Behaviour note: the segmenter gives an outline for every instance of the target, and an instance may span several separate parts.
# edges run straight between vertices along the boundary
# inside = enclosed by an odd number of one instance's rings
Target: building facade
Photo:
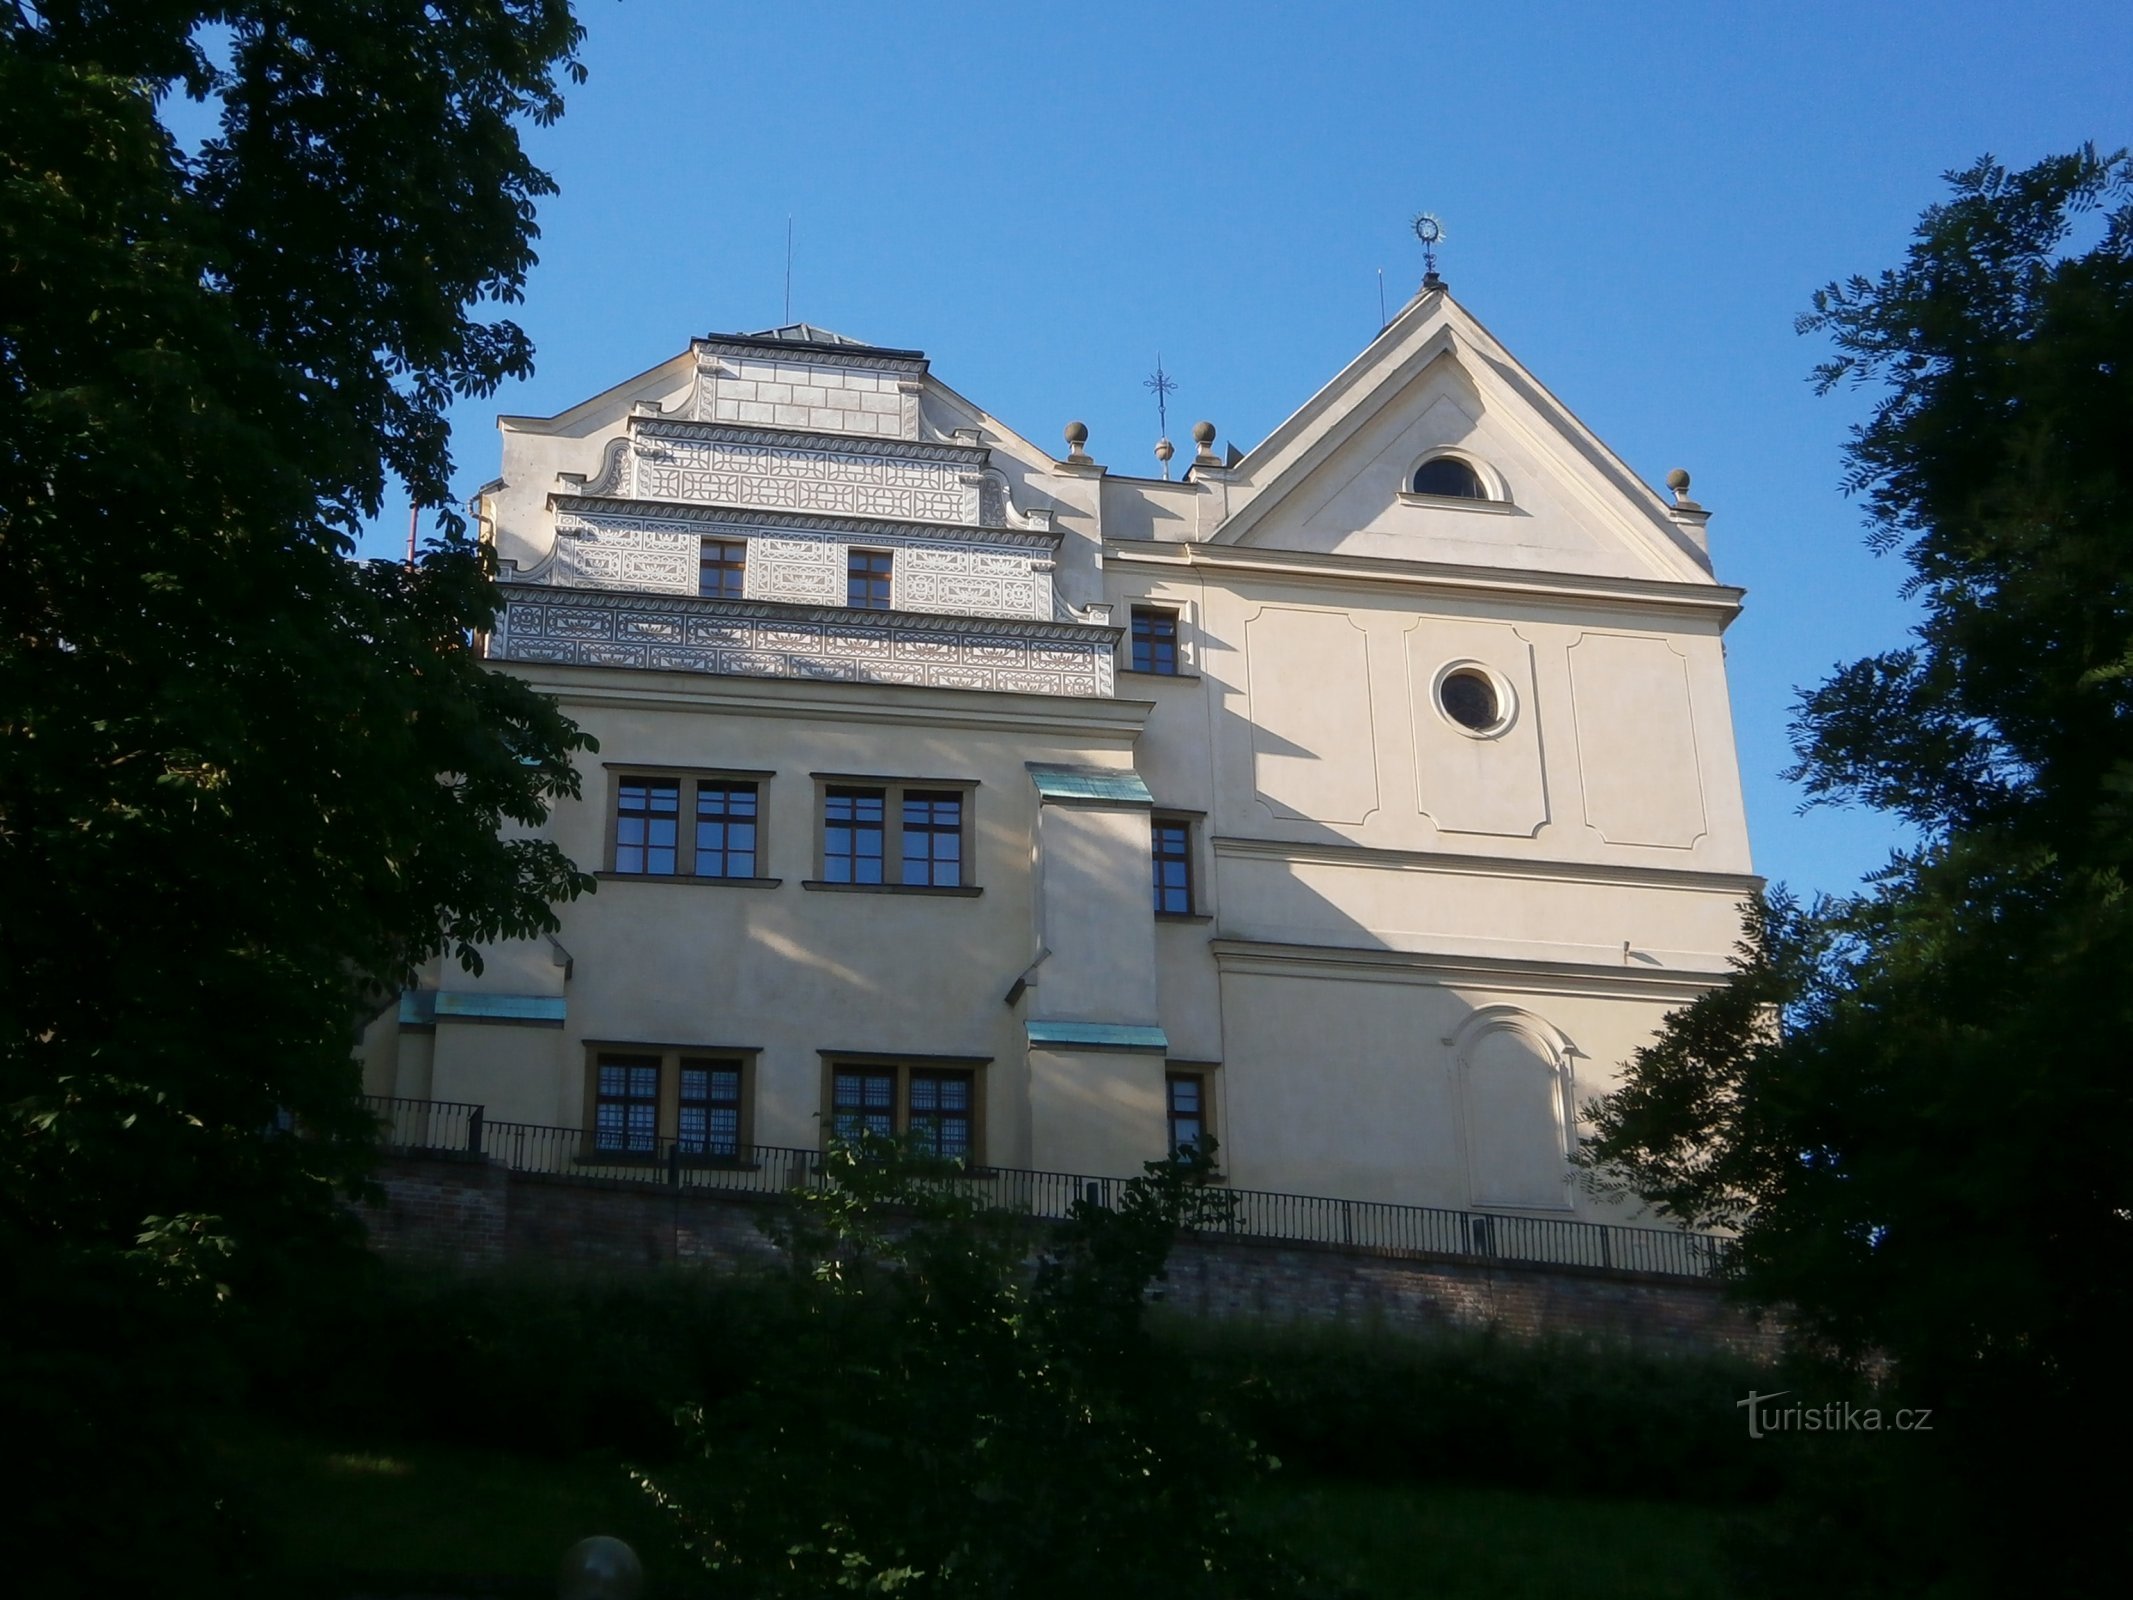
[[[552,695],[600,744],[549,836],[600,880],[550,940],[495,949],[481,978],[440,965],[365,1037],[372,1092],[483,1104],[491,1117],[572,1129],[602,1159],[673,1149],[711,1164],[872,1126],[988,1166],[1116,1175],[1208,1133],[1238,1186],[1559,1218],[1611,1218],[1569,1167],[1580,1111],[1672,1009],[1722,979],[1751,875],[1720,639],[1742,596],[1714,580],[1700,507],[1644,485],[1441,289],[1430,288],[1267,440],[1238,455],[1202,423],[1177,481],[1107,471],[1075,425],[1054,457],[943,385],[919,353],[862,344],[807,326],[710,339],[554,418],[504,417],[502,472],[478,507],[505,574],[489,661]]]

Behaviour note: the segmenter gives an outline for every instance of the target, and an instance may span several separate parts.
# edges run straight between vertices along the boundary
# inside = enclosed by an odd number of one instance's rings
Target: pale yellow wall
[[[1162,1057],[1134,1052],[1041,1050],[1029,1052],[1029,1102],[1033,1133],[1031,1164],[1040,1170],[1122,1176],[1138,1174],[1141,1162],[1162,1158],[1167,1135]]]

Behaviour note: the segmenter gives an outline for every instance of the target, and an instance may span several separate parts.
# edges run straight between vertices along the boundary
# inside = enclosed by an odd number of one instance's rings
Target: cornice
[[[1098,697],[1061,696],[912,685],[842,684],[645,669],[498,660],[487,665],[525,680],[565,705],[626,710],[708,712],[738,716],[1028,733],[1128,749],[1142,732],[1154,702]]]
[[[805,341],[731,334],[703,336],[691,342],[697,355],[737,352],[753,357],[772,356],[796,366],[838,367],[893,371],[914,378],[924,378],[930,365],[923,352],[862,345],[827,345]]]
[[[782,529],[848,535],[862,539],[932,539],[946,542],[994,544],[1035,549],[1056,549],[1064,538],[1063,532],[891,518],[870,518],[795,512],[736,505],[715,505],[635,499],[593,494],[550,493],[548,504],[554,512],[591,516],[613,516],[668,523]]]
[[[1380,587],[1446,593],[1540,596],[1562,603],[1620,608],[1626,605],[1696,613],[1728,622],[1739,612],[1746,592],[1737,587],[1660,579],[1628,578],[1267,548],[1130,540],[1105,542],[1106,563],[1277,575],[1291,581],[1346,587]]]
[[[1373,847],[1217,835],[1211,846],[1218,856],[1365,869],[1540,880],[1751,895],[1760,891],[1765,881],[1758,875],[1650,865],[1515,858],[1450,852],[1396,850]]]
[[[1047,640],[1114,648],[1125,631],[1120,626],[1033,619],[810,605],[763,600],[729,600],[641,591],[505,582],[496,585],[507,602],[662,614],[860,626],[898,632]]]
[[[963,465],[981,471],[989,461],[990,447],[831,432],[769,427],[730,422],[701,422],[663,416],[632,415],[628,420],[633,436],[652,439],[667,438],[910,460],[921,460]]]
[[[1691,1001],[1728,981],[1726,972],[1663,971],[1572,962],[1355,947],[1324,946],[1218,937],[1207,945],[1221,971],[1298,977],[1453,987],[1482,986],[1525,993],[1683,1002]]]

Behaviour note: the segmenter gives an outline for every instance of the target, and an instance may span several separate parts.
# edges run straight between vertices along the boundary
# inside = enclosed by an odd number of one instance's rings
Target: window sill
[[[1119,667],[1118,675],[1139,678],[1147,678],[1196,681],[1200,679],[1201,673],[1181,671],[1173,672],[1164,672],[1126,667]]]
[[[775,877],[723,877],[671,874],[656,874],[610,871],[598,871],[593,876],[600,881],[660,883],[696,886],[774,888],[782,885],[783,879]]]
[[[1155,921],[1175,923],[1211,923],[1214,919],[1210,913],[1157,911],[1153,913]]]
[[[1402,505],[1448,509],[1478,511],[1499,514],[1511,514],[1517,509],[1511,501],[1464,496],[1423,494],[1407,490],[1398,491],[1398,500]]]
[[[822,880],[804,880],[801,886],[805,890],[823,892],[971,898],[981,895],[983,891],[979,886],[949,886],[839,883]]]

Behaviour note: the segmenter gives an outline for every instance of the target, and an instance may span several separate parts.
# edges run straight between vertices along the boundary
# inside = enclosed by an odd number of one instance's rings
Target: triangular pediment
[[[1231,470],[1230,514],[1211,542],[1332,554],[1677,582],[1712,582],[1707,560],[1660,499],[1445,293],[1419,295],[1347,368]],[[1443,453],[1471,464],[1483,482],[1487,498],[1463,499],[1411,494],[1416,466]]]

